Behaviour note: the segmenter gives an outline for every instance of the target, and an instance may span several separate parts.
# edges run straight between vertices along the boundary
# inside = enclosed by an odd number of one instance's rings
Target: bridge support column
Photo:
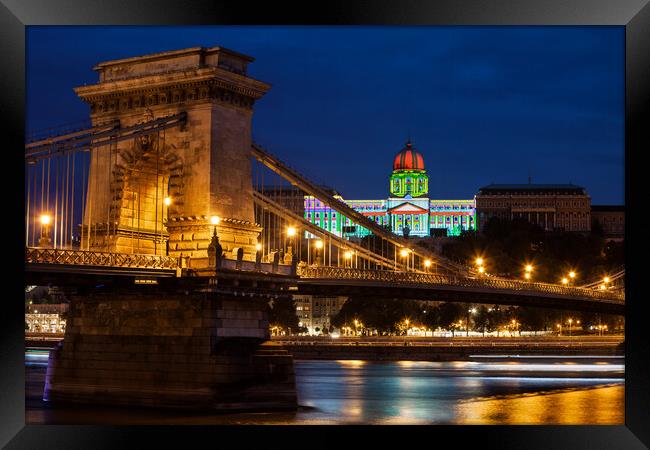
[[[266,306],[268,299],[247,297],[208,292],[186,294],[157,292],[113,292],[93,294],[72,298],[64,341],[50,353],[44,399],[51,402],[69,402],[118,405],[224,410],[262,410],[295,409],[296,401],[293,358],[280,346],[270,342]]]

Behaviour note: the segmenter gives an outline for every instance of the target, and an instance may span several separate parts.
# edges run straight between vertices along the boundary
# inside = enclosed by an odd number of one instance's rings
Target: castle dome
[[[413,146],[409,140],[405,146],[395,157],[393,164],[393,170],[424,170],[424,164],[423,157]]]

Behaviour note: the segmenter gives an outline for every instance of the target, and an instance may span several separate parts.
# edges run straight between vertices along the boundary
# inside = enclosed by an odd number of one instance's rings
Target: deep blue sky
[[[574,183],[586,187],[594,204],[624,203],[624,27],[303,27],[27,27],[27,132],[88,118],[88,107],[72,92],[73,87],[98,81],[92,66],[101,61],[196,46],[224,46],[257,58],[249,67],[249,75],[273,85],[269,93],[256,103],[253,125],[253,139],[307,175],[333,186],[347,199],[386,198],[393,156],[401,149],[409,133],[415,146],[423,153],[430,180],[430,198],[471,199],[479,187],[491,183],[526,183],[529,171],[534,183]]]

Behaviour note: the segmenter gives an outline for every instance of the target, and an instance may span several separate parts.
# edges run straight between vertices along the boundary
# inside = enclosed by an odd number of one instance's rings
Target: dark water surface
[[[374,362],[349,360],[327,361],[295,361],[296,380],[300,409],[294,413],[234,414],[207,414],[137,409],[77,406],[55,407],[39,400],[47,358],[34,353],[27,356],[27,423],[178,424],[624,424],[624,359],[617,357],[482,358],[478,356],[471,361],[443,362],[402,361],[392,362]]]

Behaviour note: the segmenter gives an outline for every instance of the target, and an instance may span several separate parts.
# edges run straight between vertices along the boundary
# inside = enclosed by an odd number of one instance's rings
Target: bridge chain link
[[[625,298],[624,293],[612,292],[602,292],[589,289],[574,287],[567,287],[545,283],[531,282],[525,282],[495,278],[477,278],[459,277],[427,273],[361,269],[320,266],[305,266],[299,268],[298,275],[302,278],[340,280],[354,280],[388,282],[395,284],[409,285],[418,284],[428,284],[499,289],[556,294],[572,297],[583,297],[595,299],[624,302]]]

